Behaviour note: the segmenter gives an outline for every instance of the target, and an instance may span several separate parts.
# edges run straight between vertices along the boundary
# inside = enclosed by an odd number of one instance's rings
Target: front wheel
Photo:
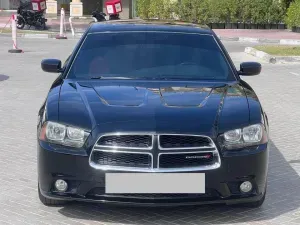
[[[44,18],[40,18],[35,25],[36,27],[36,29],[43,30],[47,29],[46,28],[46,20]]]
[[[19,16],[17,16],[17,18],[16,25],[18,29],[23,29],[25,27],[26,23],[24,18]]]
[[[45,22],[41,22],[40,29],[42,30],[46,30],[46,23]]]

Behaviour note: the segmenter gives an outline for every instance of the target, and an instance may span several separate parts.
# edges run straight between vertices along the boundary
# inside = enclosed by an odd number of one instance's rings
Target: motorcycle
[[[119,14],[110,14],[109,16],[109,20],[120,20]]]
[[[21,4],[18,9],[17,12],[17,28],[19,29],[23,29],[27,24],[29,27],[29,29],[33,26],[40,29],[45,30],[46,28],[46,24],[47,20],[44,15],[45,11],[46,10],[39,11],[35,11],[31,10],[30,6],[31,5],[27,3],[25,4]]]
[[[99,22],[106,21],[106,14],[102,12],[101,13],[98,9],[92,12],[92,16],[95,20],[95,22]]]
[[[107,15],[103,12],[100,12],[99,9],[99,3],[97,3],[98,6],[96,10],[92,12],[92,17],[94,18],[95,22],[100,22],[108,20],[106,18]],[[109,16],[109,20],[118,20],[120,19],[119,14],[110,14]]]

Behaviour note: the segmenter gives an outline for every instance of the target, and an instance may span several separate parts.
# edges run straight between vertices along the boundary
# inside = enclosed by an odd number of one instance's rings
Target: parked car
[[[59,74],[52,86],[44,103],[39,110],[37,127],[38,151],[38,187],[40,201],[46,205],[57,205],[64,204],[68,201],[85,201],[123,204],[164,205],[211,204],[215,203],[236,204],[258,207],[264,203],[267,186],[269,131],[268,119],[254,90],[240,77],[258,75],[261,71],[261,64],[254,62],[244,62],[236,69],[225,48],[212,30],[204,26],[172,22],[135,20],[127,21],[119,20],[92,24],[80,40],[74,51],[63,65],[59,59],[44,59],[41,64],[43,71]]]

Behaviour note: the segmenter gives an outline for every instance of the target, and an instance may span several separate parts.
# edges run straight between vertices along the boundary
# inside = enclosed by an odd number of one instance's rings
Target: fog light
[[[55,182],[55,187],[58,191],[63,192],[65,192],[67,190],[68,186],[67,182],[63,180],[60,179]]]
[[[251,191],[252,189],[252,183],[248,181],[243,182],[240,186],[240,190],[244,193],[247,193]]]

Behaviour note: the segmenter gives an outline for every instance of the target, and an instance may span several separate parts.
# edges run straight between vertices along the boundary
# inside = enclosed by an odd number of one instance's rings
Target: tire
[[[46,30],[46,23],[44,22],[42,22],[39,27],[41,31],[42,30]]]
[[[17,18],[16,25],[18,29],[23,29],[24,28],[26,24],[24,18],[19,16]]]
[[[58,206],[62,206],[66,204],[68,202],[61,200],[57,200],[49,199],[45,197],[41,194],[39,186],[38,187],[38,193],[40,201],[46,206],[51,206],[53,207]]]
[[[38,29],[43,30],[47,29],[46,28],[46,22],[44,18],[40,18],[37,22],[37,24],[36,24]]]

